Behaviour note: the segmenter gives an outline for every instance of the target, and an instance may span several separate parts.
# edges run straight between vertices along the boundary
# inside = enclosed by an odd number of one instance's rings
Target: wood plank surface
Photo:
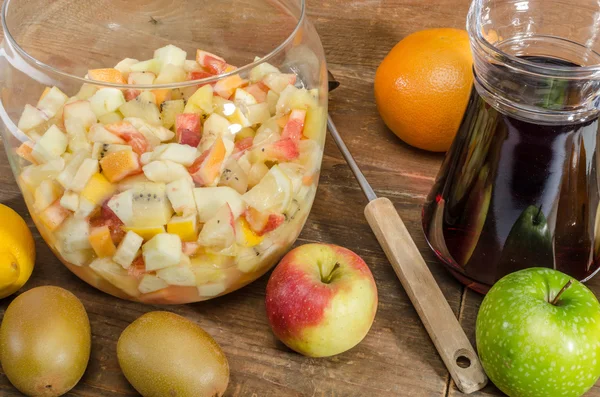
[[[231,367],[231,380],[226,396],[395,396],[440,397],[460,395],[449,378],[448,373],[363,215],[366,200],[334,143],[327,139],[319,188],[310,217],[296,245],[311,242],[327,242],[349,247],[363,257],[373,272],[379,291],[378,313],[370,333],[356,348],[335,357],[323,359],[306,358],[292,352],[275,339],[268,326],[264,304],[265,288],[269,273],[249,286],[224,297],[201,303],[176,306],[153,306],[119,300],[96,290],[78,279],[55,258],[36,230],[26,209],[3,150],[0,156],[0,201],[22,214],[34,232],[38,254],[38,261],[32,277],[23,290],[42,285],[56,285],[69,289],[81,299],[89,314],[93,337],[92,354],[88,368],[82,380],[68,395],[75,396],[132,396],[137,394],[121,373],[116,356],[116,343],[120,334],[128,324],[144,313],[154,310],[169,310],[192,319],[210,333],[224,349]],[[390,49],[402,38],[413,31],[434,27],[463,27],[470,0],[307,0],[308,14],[321,36],[329,67],[342,85],[330,96],[330,112],[349,148],[378,195],[389,197],[399,212],[454,312],[474,344],[474,324],[481,297],[463,288],[441,265],[428,248],[422,233],[420,217],[422,204],[433,182],[442,159],[441,155],[428,153],[406,146],[388,130],[379,117],[374,103],[372,86],[376,67]],[[0,373],[0,396],[20,396],[4,375]],[[491,385],[475,396],[502,396],[500,392]],[[0,300],[0,315],[4,312],[11,299]],[[600,278],[590,284],[600,294]],[[600,388],[595,387],[589,396],[600,396]]]

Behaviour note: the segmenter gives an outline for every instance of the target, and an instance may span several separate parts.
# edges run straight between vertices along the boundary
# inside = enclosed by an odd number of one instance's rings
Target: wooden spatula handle
[[[370,202],[365,209],[365,215],[379,242],[419,315],[456,385],[464,393],[471,393],[481,389],[486,385],[487,379],[477,355],[430,271],[391,201],[386,198],[379,198]]]

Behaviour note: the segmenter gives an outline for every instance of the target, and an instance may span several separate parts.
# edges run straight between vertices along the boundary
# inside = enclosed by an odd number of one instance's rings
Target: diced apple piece
[[[131,226],[136,227],[161,227],[167,224],[173,214],[173,210],[168,199],[166,191],[166,185],[163,183],[156,183],[150,182],[133,186],[132,190],[133,198],[133,218],[131,222]]]
[[[193,164],[197,156],[197,152],[196,148],[191,146],[174,143],[165,144],[160,146],[162,146],[160,151],[155,151],[154,159],[159,160],[167,160],[188,166]]]
[[[116,111],[115,112],[111,112],[98,117],[98,121],[103,124],[107,124],[116,123],[122,121],[123,119],[122,115]]]
[[[246,84],[248,82],[243,79],[237,74],[225,78],[220,80],[216,83],[214,87],[214,91],[220,96],[228,100],[234,93],[236,89]]]
[[[196,62],[200,65],[206,68],[214,74],[220,74],[224,72],[227,66],[226,61],[222,58],[218,56],[208,52],[201,50],[197,50],[196,57]]]
[[[131,146],[134,152],[140,155],[148,151],[149,147],[149,142],[145,135],[139,131],[128,121],[124,121],[126,120],[120,122],[111,124],[105,125],[105,129],[119,137],[124,140],[127,144]]]
[[[166,84],[173,83],[182,82],[187,80],[187,74],[181,65],[176,65],[168,63],[163,66],[160,73],[154,82],[154,84]]]
[[[24,168],[19,176],[19,181],[22,182],[25,187],[33,192],[38,185],[45,179],[54,179],[65,169],[65,162],[63,158],[59,158],[42,165],[31,165]]]
[[[110,231],[108,226],[105,226],[93,228],[90,231],[88,238],[89,242],[97,256],[101,258],[106,257],[112,257],[116,253],[116,248],[112,240]]]
[[[281,137],[284,140],[288,138],[294,141],[299,141],[302,136],[304,126],[304,122],[306,117],[306,111],[302,110],[294,109],[291,113],[289,118],[282,132]]]
[[[60,200],[57,200],[50,206],[43,211],[39,216],[39,218],[42,224],[51,231],[53,231],[57,229],[71,213],[71,212],[64,208],[60,204]]]
[[[66,150],[68,143],[68,138],[56,125],[52,125],[35,144],[31,154],[34,159],[39,163],[45,163],[61,156]]]
[[[92,110],[97,118],[108,113],[113,112],[123,106],[126,102],[122,91],[116,88],[100,88],[89,100]]]
[[[48,119],[45,113],[34,107],[28,104],[26,104],[23,111],[18,123],[18,129],[26,133],[31,130],[44,124]]]
[[[293,85],[291,84],[287,86],[280,94],[276,104],[276,114],[281,115],[285,115],[291,111],[290,103],[292,97],[300,90]]]
[[[176,99],[163,102],[160,106],[161,112],[162,123],[164,128],[170,128],[175,125],[177,116],[184,112],[185,105],[185,101],[182,99]]]
[[[185,286],[196,286],[196,276],[191,267],[189,258],[183,255],[184,260],[178,265],[162,269],[157,272],[157,276],[165,281],[170,285]]]
[[[128,84],[133,85],[152,85],[156,79],[156,75],[151,72],[130,72],[128,78]]]
[[[79,100],[87,100],[95,94],[98,89],[98,87],[92,84],[84,83],[75,97]]]
[[[94,174],[98,173],[99,169],[98,165],[98,161],[90,158],[86,158],[81,165],[75,174],[74,178],[69,184],[69,188],[75,192],[80,193],[85,187],[88,182]]]
[[[161,125],[162,123],[159,110],[156,104],[156,97],[151,91],[144,91],[133,100],[124,103],[119,107],[119,111],[126,117],[138,117],[153,125]]]
[[[100,161],[100,165],[102,168],[102,173],[110,182],[114,183],[119,181],[130,175],[136,173],[140,170],[140,166],[137,154],[132,151],[119,151],[107,155]]]
[[[243,127],[249,127],[253,124],[248,121],[247,116],[241,108],[236,107],[232,114],[227,117],[228,121],[232,124],[229,128],[229,132],[232,134],[239,132]]]
[[[220,187],[212,187],[194,188],[194,197],[200,222],[205,223],[212,217],[213,217],[217,210],[225,204],[228,204],[234,218],[238,217],[245,211],[246,207],[241,195],[236,191],[229,187],[224,186]]]
[[[202,186],[210,186],[217,183],[221,172],[221,168],[227,152],[222,138],[218,137],[211,148],[201,155],[188,169],[189,172],[196,183]]]
[[[116,144],[106,144],[98,142],[93,146],[91,155],[93,159],[100,160],[109,154],[120,151],[132,151],[132,147],[128,145]]]
[[[169,200],[174,211],[179,214],[185,214],[195,212],[196,208],[196,204],[191,184],[187,177],[185,177],[169,183],[166,187]]]
[[[74,217],[70,217],[62,223],[61,227],[57,233],[59,241],[62,241],[62,251],[67,252],[74,252],[92,248],[89,239],[90,228],[87,220]]]
[[[234,136],[230,130],[231,123],[225,118],[215,113],[210,116],[205,122],[203,128],[203,134],[201,139],[200,150],[204,151],[208,149],[213,146],[218,137],[233,140]]]
[[[324,141],[324,137],[326,129],[327,117],[324,107],[316,107],[308,109],[305,122],[303,134],[308,138],[316,141],[320,143]]]
[[[275,114],[277,110],[276,106],[280,96],[272,90],[269,90],[267,94],[267,103],[269,106],[269,110],[271,114]]]
[[[167,129],[162,126],[154,125],[150,124],[143,119],[134,117],[128,117],[123,120],[129,123],[136,129],[141,132],[151,147],[154,148],[161,144],[161,142],[168,141],[172,139],[175,134],[171,131]]]
[[[32,155],[34,144],[32,141],[26,141],[21,144],[16,150],[16,154],[25,160],[34,164],[38,163]]]
[[[74,153],[73,155],[69,160],[65,168],[63,160],[63,169],[60,173],[56,178],[57,180],[65,189],[69,187],[77,172],[84,160],[88,157],[88,153],[83,150]]]
[[[84,100],[79,100],[67,104],[64,106],[63,115],[63,119],[66,127],[70,120],[77,120],[87,129],[96,122],[97,117],[92,108],[91,102]]]
[[[88,70],[88,78],[92,80],[112,83],[121,84],[126,84],[126,81],[120,71],[114,68],[105,68],[103,69],[96,69]]]
[[[161,66],[161,62],[156,59],[152,59],[140,62],[139,62],[130,66],[130,72],[151,72],[157,75],[160,73]]]
[[[236,105],[231,101],[223,98],[219,96],[213,96],[212,103],[213,101],[213,108],[212,112],[224,118],[225,118],[232,114],[236,110]]]
[[[279,94],[290,84],[295,84],[296,80],[296,75],[294,74],[268,73],[270,74],[265,75],[262,81],[269,88]]]
[[[183,66],[185,71],[189,73],[190,72],[204,72],[204,69],[199,63],[194,60],[187,60],[187,58],[184,62]]]
[[[190,184],[191,180],[186,168],[182,165],[168,160],[163,160],[161,161],[153,161],[142,167],[143,172],[150,181],[155,182],[169,183],[184,177]]]
[[[321,165],[322,149],[320,145],[317,141],[311,140],[301,140],[298,145],[299,151],[299,156],[297,162],[302,165],[306,169],[306,173],[305,177],[309,177],[315,174],[319,171]]]
[[[267,173],[268,173],[269,169],[265,164],[261,162],[257,162],[252,165],[248,174],[248,184],[249,188],[251,188],[258,184]]]
[[[192,96],[188,99],[184,109],[184,113],[198,113],[206,115],[213,113],[213,87],[210,85],[204,85],[196,90]]]
[[[80,219],[88,218],[90,216],[94,213],[98,207],[96,204],[91,202],[84,198],[80,197],[79,200],[79,204],[76,212],[75,213],[75,218]]]
[[[176,139],[177,143],[190,146],[196,148],[200,144],[202,132],[202,127],[200,115],[195,113],[183,113],[176,116],[175,128],[176,126]]]
[[[224,283],[209,283],[201,285],[197,287],[199,295],[203,297],[215,297],[221,294],[226,291],[227,287]]]
[[[48,118],[51,118],[55,116],[68,99],[68,96],[56,87],[52,87],[39,101],[36,107],[40,110],[45,113]]]
[[[168,64],[176,65],[183,67],[186,61],[187,53],[183,50],[173,45],[170,44],[166,46],[155,50],[154,55],[154,59],[156,59],[160,62],[163,67]]]
[[[79,196],[76,192],[66,191],[60,200],[60,205],[64,208],[69,210],[75,212],[78,210],[79,204]]]
[[[201,245],[215,249],[224,249],[230,247],[235,241],[235,218],[233,213],[229,204],[225,203],[213,215],[204,225],[199,236],[198,241]]]
[[[133,190],[127,190],[123,192],[113,196],[108,202],[108,206],[112,211],[125,225],[129,225],[132,223],[133,215]]]
[[[250,79],[254,84],[262,80],[267,75],[272,73],[275,74],[280,74],[280,70],[269,63],[265,62],[258,65],[251,70],[249,75]]]
[[[111,144],[119,144],[123,145],[126,143],[124,139],[106,129],[103,125],[98,123],[91,126],[88,135],[88,140],[94,143]]]
[[[112,184],[107,180],[105,176],[99,173],[95,173],[89,180],[82,191],[80,196],[97,205],[101,205],[104,201],[114,194],[116,186]]]
[[[143,238],[138,235],[132,231],[128,231],[123,239],[120,243],[113,257],[113,261],[120,265],[125,269],[129,268],[131,265],[143,243]]]
[[[264,148],[264,153],[267,159],[277,161],[291,161],[299,157],[298,142],[294,140],[287,138],[289,139],[282,139],[272,144],[268,145]]]
[[[61,197],[63,190],[59,184],[52,180],[43,180],[40,184],[36,189],[34,195],[34,208],[38,213],[44,210]]]
[[[118,63],[117,64],[114,68],[115,69],[119,71],[120,71],[124,78],[128,78],[128,76],[131,71],[131,66],[140,62],[136,59],[129,58],[125,58]]]
[[[131,101],[135,99],[140,95],[142,91],[138,89],[130,88],[124,90],[124,95],[125,99],[127,102]]]
[[[244,89],[244,90],[252,96],[256,102],[257,103],[263,103],[267,101],[267,92],[263,90],[259,84],[252,84],[248,86]],[[237,91],[236,89],[236,93],[237,95]]]
[[[285,222],[285,217],[283,214],[269,213],[261,213],[251,207],[246,210],[245,218],[248,223],[253,231],[259,236],[263,236],[263,235],[276,229],[280,226]]]
[[[142,247],[142,251],[147,271],[153,271],[176,265],[181,261],[182,251],[182,243],[180,237],[173,234],[163,233],[155,236]]]
[[[175,234],[179,236],[183,242],[192,242],[197,240],[198,236],[198,223],[197,218],[195,213],[186,215],[176,216],[171,219],[167,225],[167,232],[171,234]]]
[[[156,226],[154,227],[125,227],[124,229],[128,232],[130,231],[135,233],[141,237],[145,241],[149,241],[155,236],[162,233],[167,232],[163,226]]]
[[[143,294],[151,293],[168,287],[167,282],[162,279],[155,276],[149,274],[145,274],[140,282],[138,286],[138,290]]]
[[[140,295],[138,288],[138,281],[129,275],[127,271],[109,258],[97,258],[89,266],[92,270],[111,284],[122,291],[127,295],[132,297],[136,297]]]
[[[87,132],[86,128],[80,119],[67,119],[64,123],[67,133],[68,143],[68,151],[75,152],[81,150],[90,151],[91,147],[87,137]]]
[[[170,90],[171,94],[171,99],[175,100],[176,99],[183,99],[186,101],[197,91],[198,87],[193,85],[192,86],[188,86],[179,88],[177,88]]]
[[[94,253],[92,249],[89,249],[72,252],[65,252],[61,250],[61,249],[57,247],[60,256],[71,265],[80,266],[84,266],[91,262],[93,257],[94,257]]]
[[[261,103],[253,105],[247,107],[247,119],[250,124],[253,125],[261,124],[265,122],[270,118],[271,118],[271,114],[269,109],[269,105],[266,103]]]
[[[258,103],[254,96],[242,88],[239,88],[235,90],[234,100],[233,98],[233,100],[236,104],[248,106],[257,104]],[[266,97],[266,92],[265,95]]]
[[[248,188],[248,176],[246,172],[241,168],[236,160],[231,156],[225,163],[223,167],[223,171],[219,183],[220,186],[226,186],[232,188],[239,193],[242,194],[246,192]]]

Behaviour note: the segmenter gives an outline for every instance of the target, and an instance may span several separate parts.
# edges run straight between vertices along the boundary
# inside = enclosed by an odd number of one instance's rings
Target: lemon
[[[255,187],[244,194],[243,198],[248,205],[261,212],[267,211],[282,212],[288,207],[292,199],[293,191],[293,185],[291,180],[288,176],[278,165],[274,165]]]
[[[0,224],[0,299],[12,294],[22,287],[28,280],[32,272],[35,261],[35,244],[31,232],[22,217],[10,208],[4,205],[0,204],[0,218],[2,221]]]

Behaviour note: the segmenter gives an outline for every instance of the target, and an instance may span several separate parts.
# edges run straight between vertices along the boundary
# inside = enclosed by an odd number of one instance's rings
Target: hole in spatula
[[[459,367],[465,369],[470,367],[471,365],[471,360],[467,357],[462,355],[458,357],[457,356],[456,362]]]

